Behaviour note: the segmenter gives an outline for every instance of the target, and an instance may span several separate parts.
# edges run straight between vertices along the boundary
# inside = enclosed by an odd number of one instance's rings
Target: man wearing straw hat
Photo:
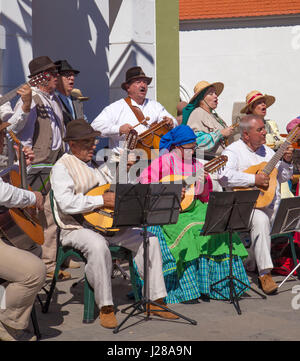
[[[225,147],[225,139],[233,133],[233,128],[227,126],[225,122],[219,117],[215,110],[218,105],[218,96],[223,92],[224,84],[220,82],[210,83],[206,81],[199,81],[194,88],[194,94],[189,103],[183,110],[182,116],[183,114],[182,124],[187,124],[196,132],[197,138],[197,143],[199,148],[204,150],[205,159],[210,159],[217,155],[220,155]]]
[[[35,341],[37,336],[25,331],[28,325],[33,304],[37,295],[45,281],[45,275],[46,271],[44,263],[35,255],[40,253],[39,246],[34,244],[31,249],[35,254],[23,249],[14,247],[0,230],[0,278],[8,281],[5,287],[1,286],[0,293],[0,341]],[[33,192],[15,187],[3,181],[0,176],[0,206],[4,206],[8,208],[22,208],[30,206],[36,207],[39,209],[43,209],[43,196],[38,192]],[[6,128],[11,125],[7,122],[3,123],[0,119],[0,154],[2,153]],[[33,160],[33,153],[29,148],[23,147],[27,165]]]
[[[150,125],[155,122],[159,122],[166,118],[171,129],[177,125],[177,121],[159,102],[146,98],[148,87],[152,80],[152,78],[145,75],[141,67],[137,66],[127,69],[125,81],[121,84],[121,88],[128,94],[128,97],[117,101],[104,108],[102,112],[97,116],[91,124],[94,129],[100,131],[104,137],[109,137],[109,147],[118,155],[121,150],[118,144],[124,140],[124,135],[128,134],[130,130],[134,128],[139,135],[148,130]],[[148,120],[139,124],[138,116]]]
[[[267,112],[267,108],[271,106],[275,101],[275,97],[270,95],[264,94],[256,90],[253,90],[246,95],[246,105],[239,111],[243,114],[252,114],[260,116],[264,120],[266,127],[267,134],[266,137],[266,144],[270,147],[275,150],[279,148],[280,146],[285,140],[282,136],[281,138],[278,127],[275,121],[265,119],[266,114]]]

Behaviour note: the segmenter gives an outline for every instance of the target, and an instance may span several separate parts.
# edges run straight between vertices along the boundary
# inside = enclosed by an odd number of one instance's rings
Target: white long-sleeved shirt
[[[7,102],[0,106],[0,119],[4,122],[8,122],[11,124],[7,129],[7,130],[11,130],[16,133],[22,130],[25,125],[28,118],[29,113],[30,112],[26,113],[23,111],[22,106],[20,107],[15,111],[13,111],[11,107],[10,102]]]
[[[225,188],[244,187],[250,187],[255,185],[255,174],[249,174],[242,172],[253,165],[257,165],[263,162],[267,162],[272,158],[275,153],[272,149],[264,145],[263,145],[254,151],[245,144],[243,140],[240,139],[230,145],[221,153],[229,158],[224,168],[219,171],[218,176],[219,183]],[[277,180],[278,181],[274,198],[270,205],[265,208],[272,209],[276,209],[280,200],[280,183],[286,182],[292,177],[293,171],[293,166],[283,161],[277,163],[276,167],[278,171]]]
[[[103,137],[109,137],[109,148],[114,150],[116,153],[120,153],[119,143],[125,141],[125,135],[119,136],[119,128],[126,123],[134,126],[139,123],[135,115],[124,99],[121,99],[105,107],[102,111],[93,121],[91,125],[94,129],[101,132]],[[131,99],[132,105],[139,107],[145,117],[151,118],[148,122],[149,125],[156,121],[161,122],[165,116],[171,118],[174,123],[174,127],[178,124],[175,118],[157,101],[146,98],[142,105],[137,104],[133,99]],[[150,129],[144,125],[140,124],[134,128],[138,134],[140,134]]]
[[[75,186],[74,182],[67,169],[62,163],[58,162],[53,167],[51,171],[50,181],[53,192],[57,203],[63,213],[68,214],[77,214],[84,213],[92,211],[96,208],[103,206],[104,202],[102,196],[87,196],[81,193],[75,193]],[[111,181],[111,177],[106,166],[100,169],[94,168],[88,164],[84,164],[95,172],[100,172],[103,178],[103,180],[99,186],[107,183]]]
[[[49,94],[41,91],[37,88],[33,88],[33,92],[32,95],[38,94],[46,108],[49,117],[51,121],[52,137],[52,150],[56,150],[60,148],[62,141],[60,126],[64,127],[63,122],[63,118],[62,109],[60,101],[55,93]],[[21,141],[23,145],[32,147],[32,142],[35,128],[35,124],[37,117],[36,103],[32,100],[30,112],[26,123],[22,129],[18,134],[18,136]],[[23,104],[21,97],[15,107],[15,111],[19,111]],[[58,102],[54,100],[58,100]]]
[[[8,183],[5,183],[1,177],[0,178],[0,205],[5,207],[10,208],[16,207],[21,208],[34,205],[36,202],[36,197],[34,193],[30,191],[25,190],[13,186]]]

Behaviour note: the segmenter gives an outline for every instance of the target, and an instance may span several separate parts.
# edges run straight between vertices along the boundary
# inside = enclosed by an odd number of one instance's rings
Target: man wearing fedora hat
[[[83,103],[72,92],[75,82],[75,78],[80,72],[79,70],[73,69],[71,65],[65,60],[58,60],[54,62],[58,68],[59,76],[57,85],[56,92],[62,103],[63,109],[63,113],[64,121],[65,125],[70,121],[74,119],[86,118],[83,112]]]
[[[82,224],[78,219],[78,215],[103,207],[114,208],[115,194],[110,191],[98,196],[90,196],[84,195],[87,191],[97,186],[111,182],[112,178],[106,165],[99,169],[92,160],[93,154],[96,148],[95,140],[101,133],[95,130],[81,118],[68,123],[64,140],[69,144],[71,154],[64,154],[56,163],[52,169],[50,179],[55,201],[57,205],[56,210],[57,220],[61,228],[62,244],[65,246],[69,245],[82,251],[87,260],[85,271],[88,281],[94,289],[95,300],[100,310],[100,324],[106,328],[114,328],[118,325],[114,313],[111,285],[112,260],[108,246],[110,244],[120,245],[129,249],[135,254],[135,259],[139,272],[143,272],[143,240],[140,229],[133,229],[127,228],[121,230],[111,237],[105,237],[97,231],[90,228],[84,228]],[[162,272],[162,261],[158,239],[150,234],[150,265],[149,269],[150,291],[150,298],[162,304],[162,299],[167,295]],[[179,318],[169,312],[152,312],[166,318]]]
[[[0,234],[0,278],[8,281],[4,289],[4,293],[0,292],[0,304],[2,305],[0,309],[0,341],[35,341],[37,336],[25,331],[29,323],[30,314],[37,294],[44,284],[46,271],[44,263],[34,254],[26,250],[14,247],[1,231]],[[30,206],[36,207],[42,210],[43,204],[43,198],[40,192],[33,192],[19,188],[5,182],[0,177],[0,205],[9,208],[22,208]],[[6,128],[10,126],[8,122],[3,123],[0,119],[0,154],[2,153]],[[32,153],[28,148],[23,147],[27,165],[32,161],[33,157]],[[39,246],[34,247],[34,253],[39,254]]]
[[[170,127],[177,126],[177,121],[159,102],[146,98],[148,87],[152,80],[152,78],[145,75],[141,67],[136,66],[127,70],[125,81],[121,84],[121,88],[128,94],[127,98],[118,100],[103,109],[101,113],[97,116],[91,124],[94,129],[101,131],[103,137],[109,137],[109,147],[119,154],[121,150],[118,144],[124,140],[124,135],[128,134],[130,130],[134,127],[138,134],[145,132],[152,123],[161,121],[166,118]],[[150,120],[140,122],[137,118]]]
[[[43,177],[47,180],[47,171],[49,172],[52,166],[65,151],[65,146],[63,140],[65,130],[65,126],[63,120],[63,111],[61,102],[55,92],[59,76],[56,64],[47,56],[41,56],[30,60],[29,67],[30,72],[29,79],[39,74],[43,80],[40,84],[32,88],[32,100],[30,112],[26,123],[23,129],[18,133],[18,137],[24,145],[31,147],[34,152],[35,156],[33,164],[28,173],[28,180],[34,190],[40,189],[39,172],[43,172]],[[50,187],[49,184],[44,184],[43,191],[47,195],[43,212],[39,212],[39,217],[44,229],[44,235],[45,241],[42,247],[43,252],[42,257],[47,267],[47,273],[49,277],[53,276],[56,262],[56,226],[53,219],[48,192]],[[67,278],[71,277],[70,273],[61,270],[60,277]],[[20,99],[15,108],[22,107],[22,102]]]
[[[225,147],[225,139],[233,133],[233,128],[227,126],[225,122],[219,117],[215,110],[218,105],[218,97],[222,92],[224,87],[224,83],[218,82],[210,83],[206,81],[199,81],[194,88],[194,94],[187,105],[183,110],[183,124],[189,125],[196,133],[198,147],[204,150],[204,155],[207,160],[221,154],[221,153]]]
[[[266,144],[272,148],[272,149],[277,150],[280,146],[285,140],[284,138],[280,136],[279,130],[276,122],[271,120],[265,119],[267,112],[267,108],[271,106],[276,100],[274,96],[263,94],[256,90],[252,90],[254,91],[249,92],[246,96],[245,106],[239,111],[243,114],[252,114],[260,116],[263,119],[266,126],[267,135],[266,136]]]

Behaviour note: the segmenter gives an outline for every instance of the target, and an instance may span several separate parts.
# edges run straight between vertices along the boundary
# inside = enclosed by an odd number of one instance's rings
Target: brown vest
[[[52,140],[53,136],[51,126],[51,121],[47,112],[47,109],[43,103],[39,95],[37,94],[32,97],[36,105],[37,116],[35,126],[32,143],[32,148],[34,152],[35,156],[33,164],[46,163],[54,163],[63,153],[63,141],[61,147],[56,150],[52,150]],[[63,138],[63,127],[60,123],[60,129]]]

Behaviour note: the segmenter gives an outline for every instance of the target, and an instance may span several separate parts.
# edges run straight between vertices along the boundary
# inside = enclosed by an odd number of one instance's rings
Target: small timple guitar
[[[0,98],[0,106],[4,104],[12,99],[19,94],[16,92],[23,86],[27,84],[30,86],[35,86],[41,84],[42,84],[48,81],[50,77],[50,73],[46,72],[43,72],[33,77],[26,83],[24,83],[12,90],[7,93],[1,97]]]
[[[244,188],[238,187],[234,188],[235,191],[242,190],[248,190],[258,188],[260,191],[256,204],[255,208],[263,208],[268,206],[272,202],[274,198],[277,185],[277,177],[278,171],[275,167],[282,157],[284,153],[288,146],[297,141],[300,135],[300,123],[290,132],[285,141],[276,152],[270,160],[269,162],[263,162],[256,165],[252,166],[242,172],[250,174],[257,174],[263,172],[268,175],[269,175],[270,179],[268,187],[257,186],[249,188]]]
[[[111,208],[107,208],[103,207],[93,211],[83,214],[83,217],[85,221],[96,229],[102,232],[118,232],[120,229],[112,229],[113,220],[113,216],[114,210]],[[124,145],[123,152],[120,158],[119,164],[123,164],[127,159],[127,150],[131,150],[135,149],[137,141],[137,133],[133,128],[129,133],[126,140]],[[92,196],[97,196],[102,195],[106,192],[111,191],[114,186],[116,182],[117,175],[118,169],[117,170],[114,179],[111,184],[105,184],[101,186],[96,187],[87,192],[85,195]]]
[[[204,167],[199,169],[196,173],[190,176],[175,175],[169,175],[164,177],[159,181],[162,183],[178,182],[182,182],[185,189],[185,193],[184,197],[181,202],[181,207],[182,211],[189,207],[194,200],[195,190],[195,186],[194,182],[201,176],[204,174],[203,169],[208,173],[212,173],[216,171],[225,165],[229,158],[225,155],[221,155],[204,164]]]

